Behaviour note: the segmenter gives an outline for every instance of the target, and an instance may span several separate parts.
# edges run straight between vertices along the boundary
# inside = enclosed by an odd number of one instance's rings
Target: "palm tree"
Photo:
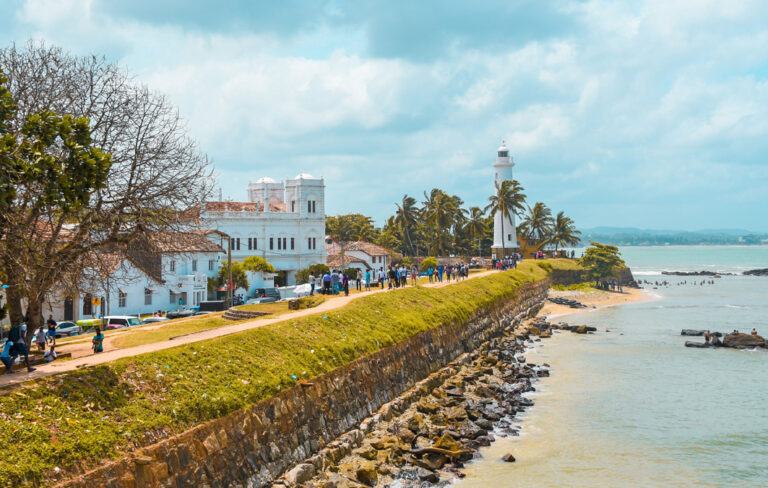
[[[505,235],[504,226],[504,222],[513,213],[517,215],[524,210],[524,203],[526,196],[522,193],[523,189],[521,185],[515,180],[504,180],[500,185],[498,181],[495,182],[495,194],[489,197],[489,203],[485,208],[486,212],[490,211],[492,215],[501,212],[502,256],[506,256],[505,240],[503,238]]]
[[[486,222],[483,209],[474,206],[469,209],[469,215],[464,230],[472,239],[477,241],[478,245],[478,254],[480,254],[480,239],[485,233],[487,229]]]
[[[424,220],[430,230],[431,252],[434,255],[440,255],[445,248],[446,234],[461,211],[458,205],[456,197],[452,197],[441,190],[435,188],[431,190],[430,194],[424,193],[425,199],[423,203],[423,214]]]
[[[532,208],[528,206],[528,212],[524,217],[520,227],[521,230],[528,239],[536,239],[542,243],[546,243],[546,237],[551,234],[551,230],[554,223],[550,209],[543,202],[537,202]]]
[[[401,204],[396,203],[397,210],[396,213],[395,222],[401,229],[406,238],[410,248],[411,255],[416,256],[411,236],[411,229],[415,226],[418,215],[418,210],[415,198],[405,195],[404,195]]]
[[[577,230],[573,221],[570,217],[565,216],[564,212],[560,211],[556,217],[549,236],[547,238],[547,243],[555,245],[555,251],[557,251],[559,246],[565,247],[567,245],[574,246],[580,242],[580,238],[581,232]]]

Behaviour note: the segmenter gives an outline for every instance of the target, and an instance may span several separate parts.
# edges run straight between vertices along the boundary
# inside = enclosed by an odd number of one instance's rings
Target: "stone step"
[[[271,314],[268,312],[253,311],[239,310],[235,308],[230,308],[223,314],[223,318],[230,320],[242,320],[253,319],[261,317],[267,315]]]

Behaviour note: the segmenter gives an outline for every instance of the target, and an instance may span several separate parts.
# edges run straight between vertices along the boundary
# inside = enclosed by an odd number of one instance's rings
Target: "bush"
[[[437,260],[435,257],[428,257],[421,261],[420,268],[423,272],[430,268],[435,269],[436,269],[438,265]]]
[[[274,273],[275,271],[274,266],[267,262],[262,256],[250,256],[244,259],[242,263],[242,267],[245,271],[258,272],[265,272]]]
[[[307,283],[310,273],[316,277],[321,276],[326,273],[330,273],[330,269],[324,264],[315,264],[307,268],[299,270],[295,273],[295,279],[297,284]]]

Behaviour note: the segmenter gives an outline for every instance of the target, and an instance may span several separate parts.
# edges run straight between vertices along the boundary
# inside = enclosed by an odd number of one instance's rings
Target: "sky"
[[[223,196],[245,201],[247,182],[266,175],[279,180],[304,172],[325,178],[327,214],[363,212],[382,224],[406,193],[423,201],[423,191],[436,187],[460,196],[467,205],[484,206],[492,190],[494,152],[504,139],[515,160],[514,173],[531,202],[544,201],[555,213],[563,209],[581,227],[624,226],[689,230],[733,227],[768,232],[768,11],[763,1],[680,0],[610,1],[473,0],[369,1],[131,0],[1,0],[0,46],[40,39],[79,55],[101,54],[123,66],[142,83],[167,96],[185,118],[191,134],[213,161]]]

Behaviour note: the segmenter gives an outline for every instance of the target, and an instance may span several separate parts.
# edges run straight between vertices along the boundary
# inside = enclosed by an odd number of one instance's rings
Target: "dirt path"
[[[260,319],[209,329],[173,339],[129,348],[108,350],[102,353],[88,355],[65,361],[54,362],[37,366],[37,370],[28,374],[23,367],[16,367],[17,374],[11,375],[4,374],[0,376],[0,387],[17,384],[34,379],[77,369],[101,364],[123,358],[156,351],[245,331],[297,318],[321,313],[343,307],[353,300],[373,294],[391,292],[386,289],[379,289],[347,296],[338,296],[327,300],[316,307],[284,314],[272,319]],[[438,288],[456,283],[456,281],[433,283],[419,286]],[[472,279],[498,272],[492,270],[472,274],[466,279]],[[76,351],[83,347],[90,351],[90,342],[75,345]]]

